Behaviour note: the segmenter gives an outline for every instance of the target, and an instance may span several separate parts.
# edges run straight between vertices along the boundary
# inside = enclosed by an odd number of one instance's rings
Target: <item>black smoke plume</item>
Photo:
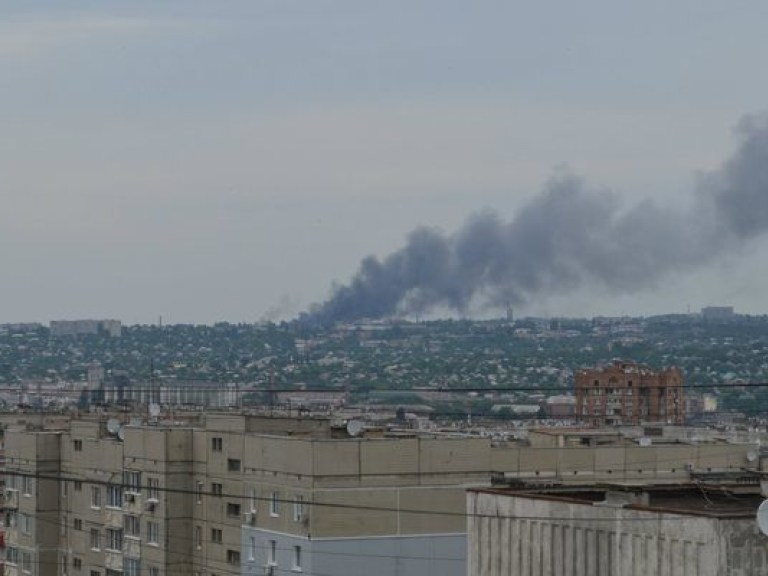
[[[536,298],[565,293],[589,282],[622,294],[650,287],[670,272],[700,266],[768,230],[768,118],[748,117],[741,122],[737,130],[740,140],[737,150],[717,171],[699,177],[688,210],[668,211],[647,200],[624,211],[612,192],[589,189],[582,181],[568,173],[554,177],[539,194],[509,222],[490,210],[473,216],[455,233],[447,235],[435,229],[423,227],[411,232],[404,247],[381,260],[369,255],[349,283],[336,288],[328,301],[314,307],[307,317],[319,323],[426,313],[435,307],[447,307],[462,313],[474,306],[520,305]]]

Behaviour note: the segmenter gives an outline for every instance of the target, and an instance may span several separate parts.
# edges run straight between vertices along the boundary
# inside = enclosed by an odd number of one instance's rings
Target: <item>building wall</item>
[[[588,447],[524,447],[513,445],[492,447],[490,451],[491,460],[490,469],[509,479],[542,479],[555,480],[565,483],[632,481],[686,480],[690,478],[690,470],[706,472],[722,472],[735,471],[755,467],[747,459],[747,453],[754,448],[754,444],[655,444],[643,447],[635,444]]]
[[[559,482],[689,480],[688,464],[700,471],[727,471],[750,467],[745,455],[754,445],[624,445],[566,448],[495,444],[488,438],[393,437],[389,438],[331,438],[327,421],[322,428],[316,421],[209,414],[199,427],[126,425],[123,442],[107,432],[105,421],[75,419],[67,432],[51,433],[21,428],[7,432],[9,469],[20,471],[35,463],[36,469],[50,471],[51,479],[41,499],[30,508],[37,515],[50,508],[52,532],[40,532],[36,542],[48,541],[47,550],[59,551],[59,564],[79,565],[83,575],[110,567],[120,570],[124,557],[141,557],[143,575],[152,565],[173,573],[229,574],[247,564],[248,549],[243,548],[243,529],[308,542],[304,560],[314,563],[315,542],[337,542],[342,550],[350,550],[347,542],[369,541],[383,545],[388,539],[405,548],[409,542],[442,542],[466,533],[466,488],[490,486],[492,475],[515,479],[555,480]],[[130,515],[139,519],[142,534],[136,538],[124,537],[124,549],[116,553],[91,545],[91,530],[97,530],[102,544],[108,527],[121,529]],[[141,492],[117,507],[107,506],[107,486],[123,484],[125,470],[141,474]],[[146,541],[147,522],[159,523],[160,541],[152,545]],[[157,502],[149,502],[146,487],[150,480],[160,482]],[[9,531],[9,542],[23,537],[16,528]],[[93,488],[99,491],[100,505],[92,506]]]
[[[6,434],[6,471],[13,476],[12,487],[7,494],[5,505],[7,518],[10,524],[6,533],[8,549],[15,549],[19,562],[6,562],[5,575],[12,576],[23,573],[39,576],[54,576],[58,574],[59,506],[58,476],[61,438],[59,433],[46,432],[33,434]]]
[[[600,574],[615,576],[761,576],[768,574],[768,539],[758,533],[753,518],[725,519],[589,505],[557,500],[474,492],[468,493],[468,576],[499,576],[509,574],[525,574],[531,576],[592,576]]]
[[[647,367],[632,363],[616,362],[612,365],[598,369],[582,370],[575,375],[576,414],[579,419],[597,426],[623,424],[637,424],[643,422],[666,422],[683,425],[685,418],[685,409],[682,386],[683,382],[682,374],[678,368],[672,368],[656,372]]]
[[[292,571],[310,574],[342,576],[466,576],[466,534],[435,534],[404,537],[352,538],[333,538],[309,539],[247,527],[243,531],[242,549],[244,553],[242,571],[243,576],[263,576],[273,565],[273,574],[284,574]],[[301,564],[297,566],[297,546]]]

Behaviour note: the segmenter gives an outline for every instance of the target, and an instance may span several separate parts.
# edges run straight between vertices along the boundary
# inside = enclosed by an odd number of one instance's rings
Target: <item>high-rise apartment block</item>
[[[645,422],[654,422],[676,424],[683,424],[685,416],[685,408],[683,400],[683,379],[681,371],[677,368],[655,371],[649,367],[629,362],[617,361],[606,367],[579,371],[575,377],[576,413],[578,418],[584,422],[599,426],[606,425],[637,424]]]
[[[601,433],[599,444],[585,441],[593,431],[562,430],[552,434],[534,433],[525,441],[495,440],[487,435],[346,429],[329,420],[211,412],[143,419],[124,413],[121,422],[101,416],[69,418],[9,414],[5,421],[5,485],[2,501],[6,540],[5,576],[207,576],[304,574],[346,576],[465,576],[467,542],[466,489],[527,481],[559,485],[590,482],[687,482],[696,470],[723,475],[757,466],[749,454],[755,444],[735,444],[716,439],[683,444],[659,439],[647,447],[618,437],[613,443]]]

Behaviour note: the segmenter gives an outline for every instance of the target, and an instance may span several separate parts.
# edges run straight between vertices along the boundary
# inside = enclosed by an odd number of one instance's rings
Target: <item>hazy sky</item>
[[[765,112],[768,3],[761,1],[548,2],[417,0],[377,2],[305,0],[73,2],[5,2],[0,7],[0,266],[2,270],[0,322],[112,316],[128,323],[170,322],[254,321],[267,316],[288,317],[329,296],[333,282],[347,282],[367,254],[383,256],[403,246],[409,230],[424,224],[450,233],[471,215],[490,207],[509,220],[564,166],[593,187],[614,190],[629,207],[647,198],[671,209],[689,204],[697,174],[715,169],[738,145],[733,129],[743,115]],[[627,296],[607,295],[591,287],[532,303],[518,314],[586,315],[678,312],[713,304],[731,304],[741,312],[768,313],[768,244],[763,237],[697,270],[668,275],[654,287]]]

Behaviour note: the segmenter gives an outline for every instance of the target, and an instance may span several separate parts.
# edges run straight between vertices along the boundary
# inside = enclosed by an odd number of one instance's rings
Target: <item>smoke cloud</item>
[[[510,221],[504,221],[496,212],[488,211],[473,215],[456,233],[445,234],[433,228],[420,227],[410,234],[404,247],[384,258],[366,257],[350,282],[335,288],[329,300],[313,308],[308,317],[322,323],[425,313],[436,307],[447,307],[462,313],[476,306],[521,305],[537,298],[566,293],[590,282],[617,293],[629,293],[653,286],[670,272],[698,267],[768,230],[768,118],[748,116],[738,125],[739,144],[736,152],[716,171],[699,177],[688,210],[668,211],[647,199],[625,210],[610,191],[590,189],[579,178],[567,173],[554,176],[541,192]]]

